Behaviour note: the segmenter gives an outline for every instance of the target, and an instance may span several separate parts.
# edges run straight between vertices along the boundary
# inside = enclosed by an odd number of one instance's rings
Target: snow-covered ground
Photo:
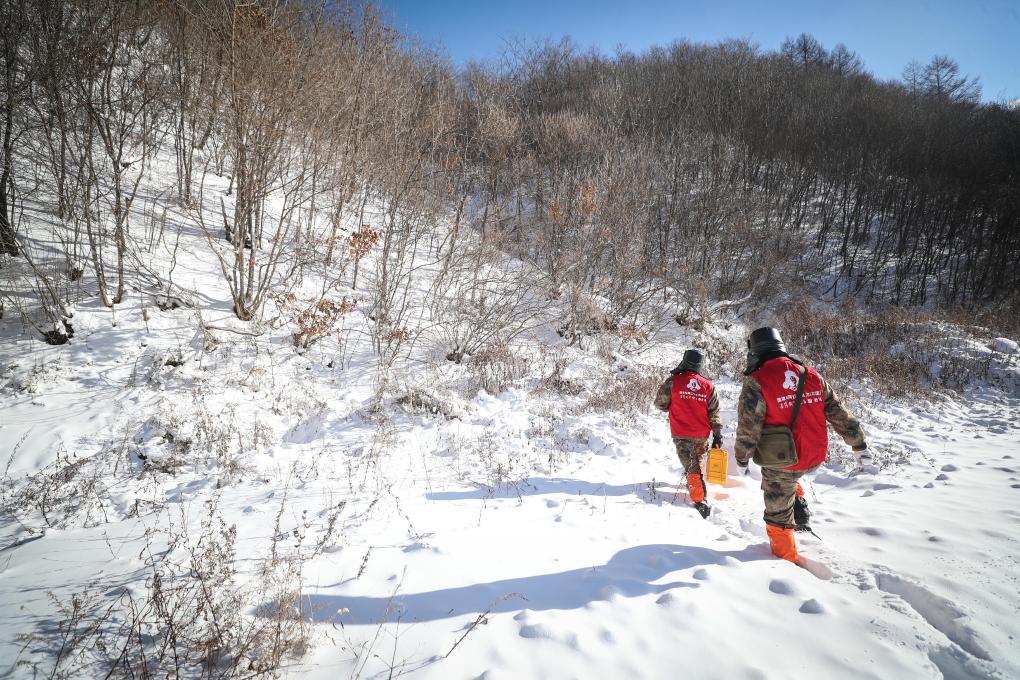
[[[172,320],[146,336],[123,318],[118,328],[98,329],[67,347],[24,350],[24,342],[4,344],[3,442],[12,477],[38,470],[59,456],[105,458],[90,520],[44,529],[4,517],[0,588],[0,656],[6,665],[45,658],[52,640],[23,638],[55,624],[54,601],[86,587],[102,592],[144,580],[146,529],[180,516],[197,523],[214,497],[224,521],[237,525],[242,556],[264,552],[285,497],[284,532],[306,524],[311,535],[321,528],[321,512],[343,501],[339,539],[304,568],[304,608],[313,620],[314,645],[292,672],[303,677],[388,676],[391,668],[425,677],[673,677],[680,672],[706,677],[1001,677],[1020,676],[1019,623],[1020,422],[1015,399],[989,393],[939,407],[890,406],[866,423],[875,449],[895,453],[877,475],[825,467],[807,487],[819,539],[800,536],[808,570],[772,558],[765,542],[757,471],[742,477],[732,461],[727,487],[711,487],[712,518],[705,522],[689,506],[665,425],[658,416],[573,411],[567,398],[513,390],[462,401],[457,417],[409,413],[391,404],[382,424],[343,372],[330,372],[281,343],[260,377],[252,351],[236,348],[248,373],[226,387],[211,356],[192,350],[181,367],[149,367],[166,345],[188,345],[187,333]],[[266,427],[275,444],[234,473],[209,463],[162,474],[145,472],[160,456],[166,424],[200,400],[244,404],[244,398],[280,403],[292,399]],[[719,382],[731,450],[736,382]]]
[[[307,555],[291,576],[300,618],[311,621],[308,653],[286,667],[292,677],[551,678],[1020,677],[1020,401],[1015,394],[976,384],[966,395],[920,403],[861,395],[870,406],[861,416],[881,469],[851,470],[844,450],[806,484],[818,537],[798,535],[805,568],[774,559],[767,548],[757,468],[743,475],[731,457],[728,484],[709,488],[714,512],[707,522],[690,507],[664,418],[649,408],[653,391],[691,338],[674,327],[636,357],[571,347],[541,326],[515,346],[528,369],[499,395],[471,389],[465,367],[422,352],[386,371],[377,364],[362,306],[347,317],[345,337],[296,353],[286,326],[251,336],[231,316],[224,285],[200,235],[183,238],[178,284],[201,295],[198,309],[158,310],[140,293],[111,313],[88,299],[75,310],[75,339],[62,347],[45,346],[8,318],[0,322],[0,464],[6,464],[0,521],[0,675],[46,676],[67,645],[67,622],[77,600],[93,613],[151,590],[153,565],[183,549],[180,536],[198,537],[208,527],[236,528],[236,578],[252,577],[269,554]],[[732,451],[738,381],[719,378],[727,448]],[[77,649],[62,667],[75,678],[98,674],[95,650]],[[250,620],[272,616],[272,607],[249,597],[242,613]],[[1005,341],[988,349],[1016,368],[1015,345]],[[747,329],[708,330],[729,341]]]

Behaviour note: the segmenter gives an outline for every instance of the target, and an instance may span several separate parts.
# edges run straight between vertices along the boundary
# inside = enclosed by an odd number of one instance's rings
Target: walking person
[[[708,518],[712,509],[705,501],[705,485],[700,461],[707,450],[708,435],[713,434],[713,447],[721,446],[721,425],[719,403],[713,383],[704,376],[705,356],[701,350],[688,349],[684,354],[681,362],[659,388],[654,401],[657,408],[668,413],[670,429],[677,455],[685,471],[688,492],[693,505],[703,518]]]
[[[810,512],[799,481],[802,475],[817,469],[828,457],[828,440],[827,423],[850,445],[860,465],[871,465],[872,461],[861,425],[846,409],[817,371],[789,354],[778,330],[769,326],[752,331],[748,339],[747,368],[737,407],[738,423],[734,456],[739,466],[746,467],[752,458],[761,466],[765,510],[764,517],[773,555],[794,562],[798,557],[794,530],[810,530]]]

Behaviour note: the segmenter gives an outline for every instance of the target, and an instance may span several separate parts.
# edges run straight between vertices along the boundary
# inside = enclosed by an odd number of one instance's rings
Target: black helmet
[[[701,350],[695,349],[687,349],[684,354],[681,363],[671,372],[675,375],[689,370],[701,374],[705,364],[706,360],[705,354]]]
[[[749,354],[760,356],[772,353],[786,353],[786,348],[778,329],[771,327],[763,327],[755,330],[751,333],[747,341]]]

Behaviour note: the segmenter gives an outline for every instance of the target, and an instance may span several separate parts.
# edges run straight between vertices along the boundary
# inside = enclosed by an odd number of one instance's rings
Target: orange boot
[[[791,528],[785,528],[767,524],[767,533],[770,540],[772,553],[778,557],[792,562],[796,562],[798,555],[794,535],[794,530]]]
[[[687,476],[687,482],[688,492],[692,501],[696,503],[705,501],[705,487],[701,474],[693,473],[689,473]]]
[[[708,519],[711,512],[711,508],[705,501],[705,488],[703,479],[701,474],[693,473],[688,473],[687,480],[688,492],[694,507],[704,519]]]

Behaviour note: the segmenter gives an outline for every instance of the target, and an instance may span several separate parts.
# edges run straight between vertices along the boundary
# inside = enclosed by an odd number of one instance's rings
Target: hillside
[[[389,26],[370,3],[176,0],[146,3],[11,0],[0,4],[0,676],[15,678],[555,678],[1020,677],[1017,498],[1020,487],[1020,277],[1020,112],[979,100],[979,85],[946,56],[913,66],[902,82],[880,82],[845,45],[829,50],[805,33],[773,53],[743,40],[649,48],[644,54],[583,52],[567,40],[509,47],[504,61],[460,67]],[[827,463],[805,479],[814,533],[797,533],[802,560],[775,560],[766,537],[760,468],[739,469],[732,454],[750,330],[778,326],[790,350],[818,369],[862,423],[876,464],[863,466],[832,431]],[[689,347],[703,348],[720,399],[729,476],[709,489],[707,521],[692,506],[665,416],[651,404],[657,388]]]
[[[477,354],[457,363],[444,357],[443,325],[419,302],[414,347],[380,353],[366,304],[348,277],[331,288],[333,297],[357,301],[336,329],[305,349],[295,346],[295,311],[253,325],[238,322],[208,240],[186,210],[169,208],[162,242],[132,232],[131,248],[147,272],[167,272],[175,254],[177,307],[139,285],[112,311],[87,294],[69,313],[75,335],[67,345],[48,346],[10,317],[3,319],[2,443],[9,460],[3,484],[3,647],[0,656],[14,677],[104,675],[110,666],[150,673],[169,664],[172,633],[183,668],[281,665],[296,677],[650,677],[668,677],[681,667],[700,677],[783,677],[815,672],[830,677],[1011,677],[1017,674],[1016,494],[1020,484],[1016,348],[1004,339],[992,344],[957,331],[994,381],[920,398],[886,398],[861,383],[853,393],[881,469],[857,470],[842,444],[808,486],[818,537],[801,538],[805,570],[772,558],[765,542],[757,468],[742,477],[731,456],[728,484],[709,489],[714,513],[706,522],[691,509],[664,421],[651,410],[651,394],[684,347],[713,347],[728,450],[732,451],[738,366],[746,325],[724,313],[698,331],[678,325],[662,304],[660,329],[639,344],[609,330],[569,346],[552,322],[536,320],[497,355]],[[441,259],[424,247],[408,287],[408,299],[424,300],[442,272]],[[383,254],[377,243],[359,260],[362,286],[377,286]],[[163,196],[169,180],[156,166],[144,179],[143,194]],[[493,255],[485,275],[502,281],[521,264]],[[299,299],[327,285],[323,278],[307,273],[293,293]],[[42,198],[25,208],[41,234],[49,218]],[[383,228],[384,210],[368,208],[363,229]],[[454,225],[441,221],[424,241],[440,243]],[[228,189],[221,180],[207,184],[207,206]]]

